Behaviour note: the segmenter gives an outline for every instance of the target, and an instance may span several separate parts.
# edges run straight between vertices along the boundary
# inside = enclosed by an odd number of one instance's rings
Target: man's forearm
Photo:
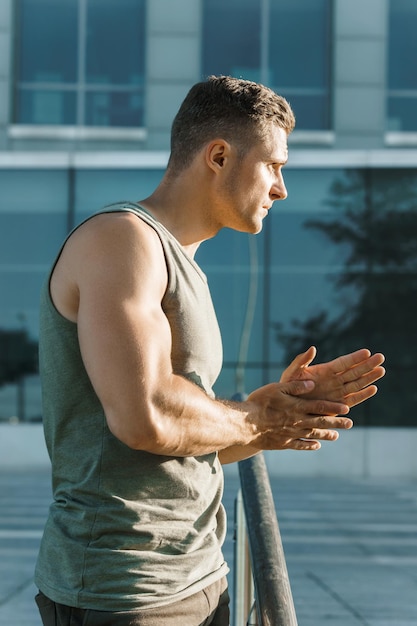
[[[231,447],[223,449],[219,451],[219,458],[220,462],[224,465],[232,463],[241,461],[256,455],[261,451],[255,447],[249,446],[231,446]]]
[[[198,386],[181,376],[173,375],[170,379],[159,386],[138,404],[123,400],[112,407],[104,407],[109,427],[114,435],[131,448],[144,450],[150,453],[167,456],[200,456],[212,453],[227,447],[248,445],[255,433],[255,429],[248,417],[250,411],[255,409],[250,403],[224,402],[212,399]]]
[[[130,447],[165,456],[198,456],[228,450],[221,454],[223,462],[231,462],[251,455],[262,449],[316,449],[320,447],[316,439],[336,440],[335,428],[351,428],[352,420],[336,417],[349,411],[348,407],[340,402],[305,398],[301,397],[315,386],[312,381],[293,381],[286,383],[274,383],[253,391],[245,402],[230,402],[211,399],[204,391],[183,377],[172,375],[147,395],[147,399],[142,399],[139,406],[131,402],[106,410],[109,426],[114,435]],[[124,416],[123,420],[118,419],[120,415]]]

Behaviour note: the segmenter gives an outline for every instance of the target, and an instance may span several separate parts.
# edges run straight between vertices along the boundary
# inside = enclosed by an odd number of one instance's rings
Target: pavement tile
[[[272,477],[271,481],[299,626],[417,626],[417,483],[406,479],[384,480],[377,479],[285,478]],[[47,472],[9,472],[0,472],[0,626],[42,626],[33,600],[36,590],[32,581],[34,565],[50,498],[50,478]],[[230,517],[224,555],[233,566],[234,501],[239,485],[237,476],[227,476],[224,503]],[[233,571],[229,578],[233,589]]]

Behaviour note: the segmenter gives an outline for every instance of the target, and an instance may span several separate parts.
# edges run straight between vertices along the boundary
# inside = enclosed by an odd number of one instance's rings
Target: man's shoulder
[[[156,241],[160,241],[154,227],[150,223],[139,211],[134,211],[126,209],[126,210],[121,209],[115,210],[103,210],[92,215],[79,225],[72,233],[71,238],[73,243],[77,242],[80,245],[108,245],[113,241],[118,244],[117,249],[121,251],[122,246],[119,245],[124,241],[127,245],[137,240],[143,240],[147,242]]]

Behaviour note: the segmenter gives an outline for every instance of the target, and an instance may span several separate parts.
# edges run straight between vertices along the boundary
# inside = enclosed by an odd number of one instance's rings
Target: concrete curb
[[[312,452],[300,452],[289,450],[278,452],[265,452],[265,458],[270,476],[293,476],[376,477],[394,477],[417,478],[417,429],[385,428],[358,428],[341,433],[338,442],[323,442],[321,450]],[[6,469],[48,469],[50,464],[43,436],[42,424],[17,424],[0,424],[0,471]],[[225,475],[237,475],[237,465],[225,466]]]
[[[47,469],[50,465],[49,459],[44,439],[42,424],[29,424],[18,423],[14,424],[0,424],[0,471],[6,469]]]

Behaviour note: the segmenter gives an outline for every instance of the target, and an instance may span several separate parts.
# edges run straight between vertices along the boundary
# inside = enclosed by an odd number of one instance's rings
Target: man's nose
[[[275,201],[276,200],[282,200],[286,199],[288,195],[286,187],[282,175],[280,175],[276,180],[271,188],[270,195],[271,199]]]

